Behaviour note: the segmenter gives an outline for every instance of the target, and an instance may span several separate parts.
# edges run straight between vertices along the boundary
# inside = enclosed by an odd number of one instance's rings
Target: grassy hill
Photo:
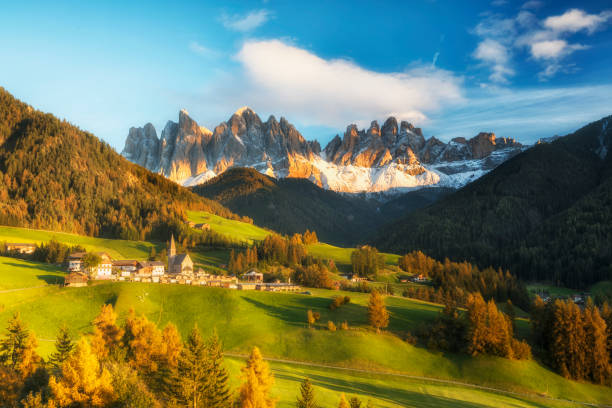
[[[366,305],[367,294],[347,293],[352,302],[335,311],[330,311],[328,305],[336,291],[312,290],[313,295],[263,293],[188,286],[132,283],[105,283],[82,288],[62,288],[55,285],[40,287],[46,281],[41,277],[59,272],[43,271],[40,264],[23,262],[16,268],[14,260],[5,258],[0,265],[0,280],[5,282],[19,279],[12,286],[32,285],[32,289],[4,292],[0,297],[0,325],[5,325],[9,317],[17,310],[41,340],[41,353],[48,354],[53,346],[52,341],[60,324],[66,323],[74,332],[85,333],[91,330],[90,322],[104,303],[113,303],[121,318],[132,308],[161,326],[172,320],[184,336],[195,322],[206,335],[217,330],[228,352],[245,353],[254,345],[259,346],[267,357],[362,369],[377,370],[454,380],[517,391],[545,393],[549,396],[595,402],[610,401],[609,388],[568,381],[533,361],[512,361],[493,357],[471,358],[465,355],[442,354],[410,345],[401,339],[401,334],[435,318],[441,307],[434,304],[396,297],[386,298],[391,315],[389,332],[379,335],[367,329]],[[435,385],[431,389],[434,396],[416,392],[430,386],[401,385],[407,381],[381,381],[374,386],[367,375],[333,370],[314,379],[334,391],[351,387],[359,394],[373,394],[385,399],[404,398],[407,405],[421,406],[419,402],[428,401],[453,406],[451,402],[460,403],[454,398],[471,400],[474,407],[481,398],[491,402],[492,395],[474,396],[473,391],[464,389],[448,395]],[[278,367],[279,391],[287,403],[295,397],[298,384],[282,385],[290,377],[294,383],[299,375],[292,369]],[[306,328],[306,313],[308,309],[320,312],[321,320],[315,329]],[[337,323],[347,321],[351,330],[331,332],[324,328],[329,319]],[[329,394],[330,402],[336,394]]]
[[[606,125],[612,116],[588,125],[572,134],[550,143],[539,144],[505,162],[491,172],[455,193],[428,207],[417,211],[383,228],[374,243],[380,249],[401,253],[417,249],[439,259],[465,260],[484,266],[502,266],[528,281],[549,281],[571,287],[583,288],[598,281],[612,279],[612,154],[600,158],[601,146],[612,147],[612,127]]]

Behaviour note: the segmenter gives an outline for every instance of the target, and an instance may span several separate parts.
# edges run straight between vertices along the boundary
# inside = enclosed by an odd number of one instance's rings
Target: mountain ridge
[[[481,133],[470,139],[456,138],[445,144],[434,137],[425,140],[421,129],[403,120],[398,127],[397,119],[390,117],[380,127],[377,121],[372,122],[369,129],[359,130],[356,125],[349,125],[341,139],[337,134],[323,150],[317,141],[307,141],[296,128],[283,117],[278,122],[272,114],[264,123],[252,109],[244,106],[211,131],[198,125],[185,110],[180,110],[178,122],[168,121],[159,139],[152,124],[130,128],[122,155],[132,161],[186,186],[201,184],[231,167],[252,167],[264,174],[277,178],[304,178],[323,188],[341,192],[380,192],[397,189],[419,188],[425,186],[460,187],[485,173],[525,147],[511,139],[498,138],[492,133]]]

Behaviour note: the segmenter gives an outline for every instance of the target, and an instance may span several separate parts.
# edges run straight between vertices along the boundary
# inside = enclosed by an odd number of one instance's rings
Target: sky
[[[180,109],[186,109],[200,125],[213,129],[240,107],[249,106],[265,120],[271,114],[289,119],[308,140],[317,139],[324,145],[336,134],[341,134],[351,122],[367,128],[373,119],[382,123],[390,115],[422,127],[425,135],[445,140],[460,136],[469,138],[484,130],[528,144],[544,137],[566,134],[593,120],[612,114],[612,5],[611,1],[511,0],[462,1],[450,0],[361,1],[161,1],[45,2],[0,0],[0,85],[20,99],[41,110],[49,112],[99,136],[120,152],[130,127],[153,123],[159,136],[167,120],[177,121]]]

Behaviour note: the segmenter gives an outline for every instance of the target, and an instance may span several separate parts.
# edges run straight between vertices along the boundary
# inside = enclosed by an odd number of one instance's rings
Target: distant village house
[[[36,244],[28,243],[7,243],[6,246],[7,251],[12,252],[17,252],[21,254],[31,254],[35,251],[36,247]]]

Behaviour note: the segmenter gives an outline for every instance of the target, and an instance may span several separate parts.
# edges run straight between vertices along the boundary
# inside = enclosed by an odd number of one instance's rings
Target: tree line
[[[275,408],[277,400],[271,392],[275,379],[258,348],[254,346],[241,371],[241,384],[235,391],[230,388],[230,377],[224,362],[223,347],[215,332],[208,340],[203,337],[195,325],[184,342],[172,322],[161,330],[144,316],[131,311],[122,325],[117,323],[117,316],[111,304],[106,304],[93,322],[93,333],[74,338],[65,326],[60,327],[55,343],[55,350],[46,361],[37,354],[37,339],[16,314],[9,321],[5,334],[0,340],[0,399],[3,407],[28,408],[121,408],[191,407],[224,408]],[[301,384],[296,401],[296,407],[318,407],[315,390],[307,377]],[[341,393],[339,407],[361,407],[362,402],[356,396],[347,401],[345,395]]]

